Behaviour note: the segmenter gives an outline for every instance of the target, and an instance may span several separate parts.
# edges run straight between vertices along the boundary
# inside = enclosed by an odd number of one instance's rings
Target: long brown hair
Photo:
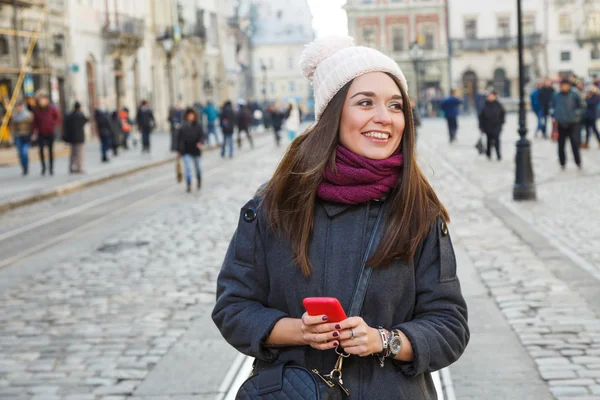
[[[263,203],[266,209],[271,230],[284,234],[291,241],[295,261],[305,276],[310,276],[312,268],[308,252],[309,244],[313,229],[318,186],[322,180],[323,173],[328,163],[333,167],[335,163],[336,150],[339,140],[339,132],[342,109],[352,80],[342,88],[329,103],[317,123],[310,127],[292,143],[263,192]],[[414,257],[417,247],[429,232],[436,217],[440,216],[448,222],[449,218],[447,211],[440,201],[419,167],[415,157],[415,132],[409,98],[399,81],[392,75],[388,74],[396,83],[400,90],[403,99],[405,127],[401,143],[404,159],[401,175],[395,188],[388,197],[385,218],[385,233],[374,256],[369,261],[369,265],[375,268],[390,265],[395,258],[408,262]]]

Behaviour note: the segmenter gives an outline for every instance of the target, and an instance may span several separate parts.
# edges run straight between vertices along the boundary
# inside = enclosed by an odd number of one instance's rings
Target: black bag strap
[[[376,221],[372,230],[369,242],[365,252],[357,285],[352,300],[348,316],[359,316],[361,312],[372,271],[372,269],[367,265],[367,261],[373,256],[378,246],[381,236],[380,227],[384,208],[384,204],[382,204],[379,209]]]

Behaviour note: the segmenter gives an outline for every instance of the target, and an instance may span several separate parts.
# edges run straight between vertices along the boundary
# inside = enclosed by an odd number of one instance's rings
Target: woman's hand
[[[323,315],[317,316],[311,316],[306,313],[303,314],[301,321],[301,329],[304,343],[318,350],[328,350],[336,348],[339,344],[340,331],[335,328],[340,324],[334,323],[327,323],[327,316]]]
[[[371,355],[375,353],[379,353],[383,350],[383,346],[381,336],[378,330],[369,326],[361,317],[351,317],[338,323],[336,327],[339,333],[339,341],[345,352],[349,354],[357,355],[362,357]]]

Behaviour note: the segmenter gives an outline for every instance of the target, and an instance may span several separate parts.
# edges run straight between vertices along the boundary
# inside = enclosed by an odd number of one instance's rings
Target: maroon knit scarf
[[[370,159],[357,155],[338,144],[336,158],[336,165],[337,173],[333,172],[328,165],[325,171],[323,181],[319,184],[317,194],[320,199],[332,202],[354,205],[381,198],[388,193],[395,187],[400,176],[403,159],[402,153],[395,153],[387,159],[381,160]]]

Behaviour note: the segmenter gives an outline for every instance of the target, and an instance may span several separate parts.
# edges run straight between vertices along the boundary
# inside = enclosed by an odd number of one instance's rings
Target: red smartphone
[[[329,297],[311,297],[303,299],[303,305],[310,316],[326,315],[328,318],[328,322],[338,322],[347,318],[346,314],[343,309],[337,298]]]

